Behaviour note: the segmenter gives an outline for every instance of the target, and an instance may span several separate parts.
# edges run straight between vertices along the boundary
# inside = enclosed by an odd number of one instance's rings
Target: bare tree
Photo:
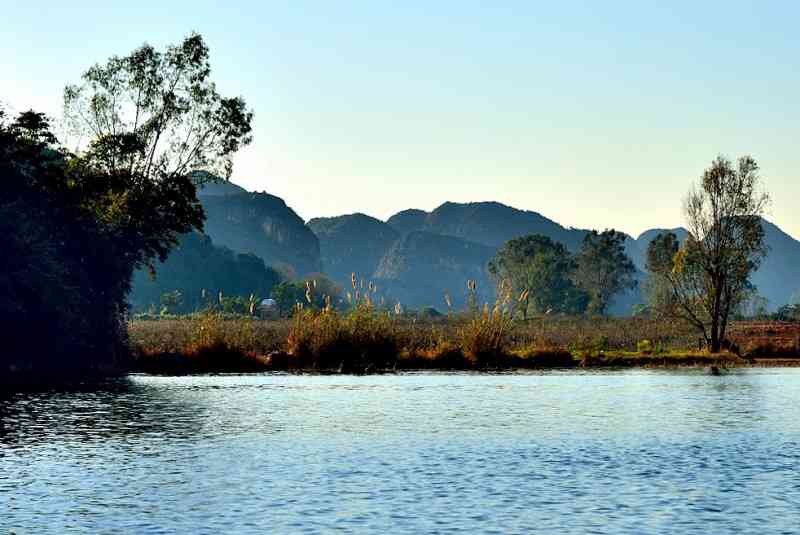
[[[667,291],[659,293],[660,297],[657,304],[663,311],[687,321],[700,330],[711,352],[719,352],[725,338],[731,314],[752,294],[750,276],[759,266],[767,252],[761,220],[769,203],[769,195],[762,191],[758,165],[750,155],[740,158],[735,166],[726,157],[718,156],[704,173],[699,185],[694,187],[687,196],[684,205],[688,236],[679,248],[674,236],[661,236],[651,242],[648,252],[648,270]]]

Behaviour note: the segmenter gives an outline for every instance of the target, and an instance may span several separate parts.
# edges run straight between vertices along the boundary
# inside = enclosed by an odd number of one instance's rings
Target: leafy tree
[[[12,121],[0,113],[0,177],[5,185],[0,191],[0,250],[4,251],[0,273],[0,322],[13,329],[0,360],[0,375],[14,369],[58,372],[65,369],[101,371],[119,367],[127,351],[126,334],[127,296],[134,270],[164,259],[183,233],[202,228],[203,211],[196,197],[197,172],[230,169],[230,156],[249,139],[251,117],[241,99],[224,99],[217,94],[209,78],[208,51],[200,36],[194,35],[162,54],[145,45],[127,58],[113,58],[104,66],[95,66],[84,75],[84,85],[65,90],[65,112],[75,133],[81,136],[74,155],[59,147],[45,115],[27,111]],[[58,340],[57,348],[32,349],[26,345],[42,339]],[[7,258],[6,251],[16,252],[15,258]]]
[[[576,287],[569,277],[576,268],[576,263],[564,246],[545,236],[537,235],[529,235],[508,241],[497,253],[490,262],[488,268],[490,273],[496,281],[505,280],[509,281],[513,289],[514,296],[522,303],[523,314],[527,314],[529,308],[538,313],[548,312],[581,313],[586,309],[587,295]]]
[[[304,283],[292,282],[287,281],[276,286],[271,293],[271,297],[276,301],[280,316],[286,316],[290,315],[294,307],[299,303],[305,303],[306,288]]]
[[[200,35],[192,33],[179,44],[167,47],[162,53],[146,43],[125,57],[112,57],[103,65],[95,65],[83,74],[81,84],[66,86],[64,93],[65,115],[86,159],[95,167],[111,175],[125,174],[137,176],[149,181],[183,178],[198,170],[228,178],[232,170],[232,155],[251,141],[251,123],[253,115],[241,97],[221,97],[212,81],[208,47]]]
[[[615,295],[624,290],[636,288],[637,282],[635,278],[636,269],[632,261],[625,253],[625,234],[612,229],[601,232],[593,231],[587,234],[576,257],[577,267],[573,276],[575,283],[589,295],[588,311],[597,314],[605,314]]]
[[[726,335],[729,320],[746,302],[753,292],[749,277],[758,268],[766,253],[761,218],[769,202],[769,196],[760,190],[760,178],[756,161],[750,156],[741,157],[735,167],[730,160],[720,156],[713,161],[711,167],[705,171],[699,185],[690,191],[684,206],[689,234],[683,245],[677,250],[668,238],[653,244],[648,252],[648,268],[659,283],[671,291],[669,298],[660,303],[664,312],[686,320],[701,332],[712,352],[719,352]]]
[[[672,270],[674,257],[679,252],[680,244],[676,234],[672,232],[659,233],[649,244],[646,255],[646,268],[650,275],[644,282],[642,286],[643,293],[649,306],[649,310],[659,316],[670,315],[676,304],[674,291],[672,286],[666,278],[657,274],[667,273]]]

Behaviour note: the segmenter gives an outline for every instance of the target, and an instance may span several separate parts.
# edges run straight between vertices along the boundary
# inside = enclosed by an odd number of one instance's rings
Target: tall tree
[[[727,158],[718,156],[704,173],[699,184],[692,189],[686,198],[684,209],[689,235],[678,251],[668,239],[652,243],[648,253],[648,270],[671,290],[671,298],[662,303],[666,311],[691,323],[701,332],[710,350],[715,353],[720,351],[732,315],[752,294],[751,274],[758,268],[767,252],[761,219],[769,203],[768,193],[762,191],[758,165],[751,156],[743,156],[735,165]]]
[[[593,231],[585,236],[581,248],[576,257],[577,268],[574,273],[573,279],[580,288],[587,292],[590,298],[588,310],[592,313],[599,314],[605,314],[615,295],[624,290],[636,288],[637,282],[635,278],[636,269],[630,258],[626,255],[624,246],[626,235],[612,229],[601,232]]]
[[[252,114],[241,97],[221,97],[211,79],[209,50],[200,34],[191,34],[178,45],[169,46],[162,53],[146,43],[125,57],[112,57],[103,65],[97,64],[83,74],[81,84],[67,86],[64,91],[65,116],[79,152],[109,174],[118,174],[122,171],[151,180],[167,180],[204,170],[212,175],[229,177],[232,170],[232,157],[240,147],[250,142]]]
[[[489,272],[496,281],[507,280],[511,284],[515,299],[524,296],[520,303],[526,315],[530,307],[534,313],[544,313],[548,311],[570,313],[582,313],[586,308],[587,296],[572,283],[570,276],[576,267],[575,263],[569,252],[563,245],[541,235],[529,235],[508,241],[496,254],[489,264]]]
[[[241,97],[221,97],[212,81],[208,48],[200,35],[192,34],[177,45],[169,46],[161,52],[146,44],[124,57],[113,56],[103,65],[95,65],[83,74],[81,84],[67,86],[64,91],[64,109],[70,131],[76,138],[77,156],[71,166],[81,177],[79,187],[86,190],[84,196],[99,218],[118,235],[117,244],[125,246],[122,253],[135,268],[152,265],[153,258],[164,260],[181,235],[194,229],[202,229],[204,214],[196,195],[196,184],[221,174],[228,176],[232,169],[232,157],[240,147],[250,142],[252,114]]]

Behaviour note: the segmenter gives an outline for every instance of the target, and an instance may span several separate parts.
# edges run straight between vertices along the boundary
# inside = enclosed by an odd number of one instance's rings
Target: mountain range
[[[588,230],[564,226],[533,211],[522,210],[495,202],[456,203],[446,202],[430,212],[416,209],[403,210],[383,221],[361,213],[312,219],[305,223],[282,199],[266,193],[251,193],[231,183],[206,185],[198,194],[207,214],[205,232],[215,243],[240,253],[252,253],[286,276],[298,278],[322,272],[347,291],[353,274],[378,285],[380,295],[390,302],[400,301],[404,306],[445,308],[445,292],[455,308],[464,305],[467,279],[476,280],[481,301],[493,300],[494,290],[486,269],[487,262],[506,241],[526,234],[540,234],[562,243],[574,253],[579,247]],[[771,310],[788,302],[800,291],[800,242],[765,220],[764,226],[768,255],[752,279]],[[648,243],[662,231],[673,231],[681,240],[688,234],[684,228],[647,230],[638,236],[626,238],[626,250],[639,271],[640,281],[645,278],[645,260]],[[616,297],[612,313],[627,314],[632,305],[643,301],[636,290]]]

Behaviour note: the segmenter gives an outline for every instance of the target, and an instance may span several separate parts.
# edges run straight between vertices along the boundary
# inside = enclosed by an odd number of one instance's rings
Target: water
[[[0,533],[314,533],[318,532],[389,533],[800,533],[800,370],[739,370],[718,378],[697,372],[632,371],[607,373],[568,372],[510,375],[431,374],[362,377],[261,375],[166,378],[137,376],[99,388],[0,396]]]

